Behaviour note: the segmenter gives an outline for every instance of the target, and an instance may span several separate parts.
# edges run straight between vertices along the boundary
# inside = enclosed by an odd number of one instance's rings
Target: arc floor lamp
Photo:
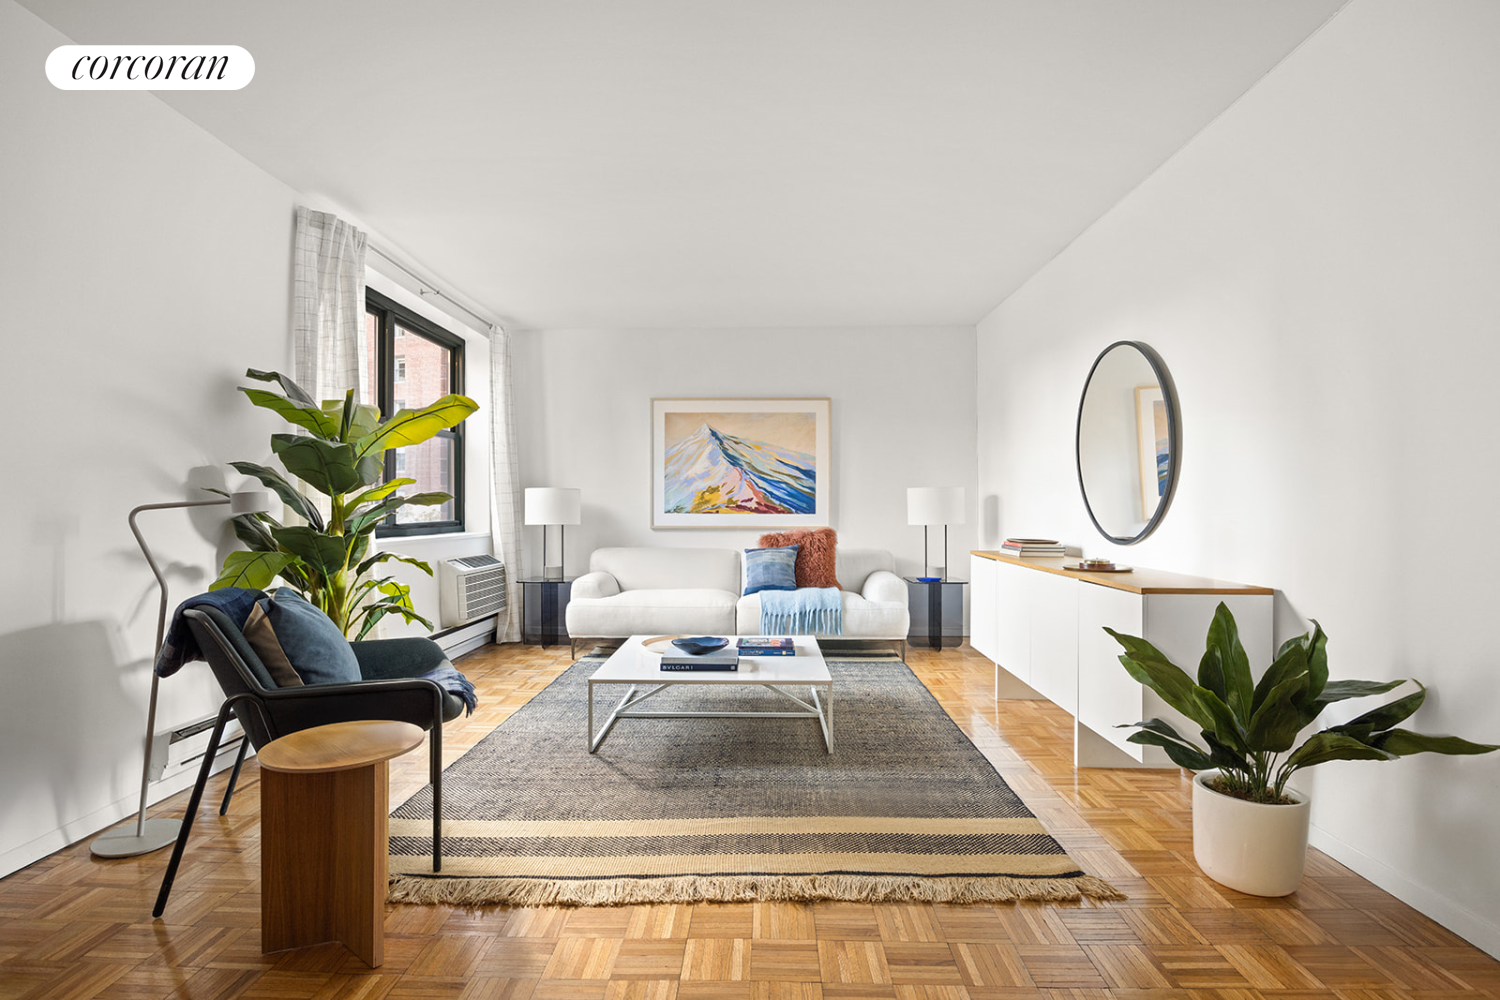
[[[176,841],[181,823],[178,819],[166,818],[147,821],[145,817],[149,784],[159,679],[154,670],[154,659],[163,644],[168,606],[168,584],[137,524],[137,516],[144,511],[228,505],[233,516],[271,511],[275,498],[271,492],[262,490],[248,490],[234,493],[230,497],[209,500],[168,502],[142,505],[131,510],[128,518],[130,527],[159,586],[160,598],[155,645],[152,652],[153,663],[144,746],[144,757],[138,816],[133,833],[127,828],[102,834],[90,844],[92,855],[110,858],[136,856],[160,849]]]

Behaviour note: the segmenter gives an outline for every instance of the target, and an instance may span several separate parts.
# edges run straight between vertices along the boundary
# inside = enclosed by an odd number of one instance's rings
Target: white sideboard
[[[1075,718],[1075,765],[1081,767],[1173,767],[1163,751],[1126,742],[1133,730],[1116,728],[1153,717],[1164,718],[1196,741],[1199,728],[1168,707],[1154,693],[1131,678],[1119,662],[1120,646],[1103,628],[1143,637],[1195,678],[1208,627],[1220,601],[1234,614],[1244,647],[1257,674],[1272,662],[1274,590],[1139,568],[1129,573],[1077,572],[1063,569],[1064,559],[1019,559],[989,551],[971,552],[971,645],[996,664],[996,697],[1036,693],[1061,707]]]

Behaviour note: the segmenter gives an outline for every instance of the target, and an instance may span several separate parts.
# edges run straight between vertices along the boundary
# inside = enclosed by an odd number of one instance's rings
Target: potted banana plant
[[[1231,612],[1220,602],[1212,621],[1196,680],[1143,639],[1105,629],[1125,650],[1119,659],[1131,676],[1200,728],[1202,747],[1157,717],[1136,723],[1129,742],[1161,747],[1175,764],[1193,771],[1194,856],[1205,875],[1231,888],[1254,895],[1281,896],[1294,892],[1303,875],[1311,803],[1288,783],[1303,768],[1338,760],[1390,760],[1416,753],[1485,754],[1500,748],[1450,736],[1426,735],[1397,727],[1422,707],[1427,690],[1414,680],[1417,690],[1341,724],[1317,731],[1299,743],[1298,737],[1333,702],[1388,693],[1408,681],[1329,680],[1326,634],[1314,619],[1314,631],[1286,641],[1257,681],[1253,676]]]
[[[274,434],[270,447],[288,472],[328,499],[322,504],[302,495],[281,472],[253,462],[232,462],[231,467],[269,487],[304,524],[284,525],[267,513],[234,517],[234,532],[247,549],[229,553],[211,589],[233,586],[265,590],[277,576],[326,613],[347,637],[361,639],[385,616],[393,613],[432,629],[432,624],[415,610],[408,587],[375,571],[383,562],[400,561],[433,575],[427,562],[385,551],[371,554],[371,539],[379,523],[405,505],[438,505],[452,498],[442,491],[400,495],[399,489],[417,482],[409,477],[383,481],[386,450],[417,444],[456,425],[479,408],[474,399],[450,393],[421,409],[402,409],[383,422],[377,407],[357,403],[351,389],[342,400],[316,401],[292,379],[278,373],[249,369],[247,378],[280,385],[282,392],[240,387],[253,405],[271,410],[307,434]]]

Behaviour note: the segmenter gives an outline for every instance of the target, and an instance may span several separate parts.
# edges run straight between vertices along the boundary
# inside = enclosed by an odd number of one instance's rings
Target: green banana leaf
[[[209,587],[210,591],[231,587],[264,590],[289,562],[292,556],[281,552],[264,552],[234,551],[226,557],[220,576]]]
[[[277,372],[262,371],[254,369],[247,369],[246,377],[260,381],[278,383],[288,398],[297,403],[304,406],[318,407],[318,402],[295,382],[291,379]]]
[[[402,496],[393,496],[351,518],[345,522],[345,531],[349,534],[359,534],[374,529],[376,525],[392,512],[408,505],[432,506],[444,503],[452,499],[450,494],[441,492],[431,492]]]
[[[397,561],[411,565],[420,569],[428,576],[432,576],[433,572],[429,563],[415,558],[401,555],[389,551],[378,553],[358,565],[358,575],[362,576],[376,565],[388,561]]]
[[[272,448],[288,471],[326,495],[342,494],[366,485],[356,467],[357,455],[353,445],[331,443],[320,438],[278,434],[271,437]]]
[[[255,463],[247,462],[230,462],[229,466],[242,474],[258,479],[261,483],[274,491],[284,504],[318,530],[324,530],[324,521],[320,512],[312,502],[301,494],[275,470]]]
[[[283,549],[301,559],[326,579],[344,570],[347,550],[345,538],[317,532],[305,525],[272,529],[272,535]]]
[[[384,499],[403,486],[415,484],[416,480],[411,478],[395,478],[367,490],[350,500],[346,501],[346,510],[351,512],[366,503],[377,502]]]
[[[450,394],[418,410],[403,410],[388,420],[375,431],[355,443],[356,452],[360,457],[380,453],[389,448],[403,447],[420,443],[429,439],[440,431],[453,427],[478,409],[478,404],[470,398],[456,394]]]
[[[304,428],[321,438],[331,439],[336,438],[339,428],[337,417],[332,417],[320,408],[300,405],[279,394],[264,390],[240,387],[240,391],[246,395],[252,404],[275,412],[288,422]]]

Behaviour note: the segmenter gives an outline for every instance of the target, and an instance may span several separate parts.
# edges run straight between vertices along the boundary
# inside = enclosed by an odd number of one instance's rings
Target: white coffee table
[[[642,645],[651,636],[632,636],[590,678],[588,684],[588,727],[589,753],[596,752],[619,719],[699,718],[816,719],[821,727],[827,752],[832,754],[833,681],[814,636],[793,636],[795,654],[790,656],[740,656],[738,671],[663,671],[660,667],[661,656]],[[732,711],[654,712],[637,707],[674,685],[757,685],[776,692],[797,706],[801,711]],[[627,685],[627,692],[596,734],[594,723],[594,694],[597,685]],[[805,699],[785,690],[792,686],[809,688],[810,696]]]

